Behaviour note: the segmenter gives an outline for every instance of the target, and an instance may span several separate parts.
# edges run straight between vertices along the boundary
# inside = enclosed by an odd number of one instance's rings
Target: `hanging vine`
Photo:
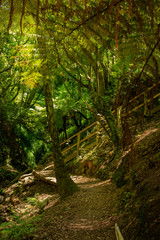
[[[57,0],[56,8],[57,12],[57,17],[59,14],[61,2],[61,0]]]
[[[21,17],[20,22],[21,35],[23,32],[23,18],[25,13],[26,1],[27,0],[23,0],[23,5]]]
[[[139,23],[139,29],[144,33],[143,29],[144,25],[142,18],[142,16],[141,16],[138,8],[136,4],[134,3],[136,2],[133,2],[134,12],[135,16],[136,14],[138,25]]]
[[[73,10],[73,0],[70,0],[70,8],[72,12]]]
[[[129,19],[132,15],[132,0],[129,0]]]
[[[39,14],[40,4],[40,0],[37,0],[37,8],[36,15],[37,27],[39,26]]]
[[[147,4],[150,12],[151,18],[151,27],[153,30],[154,24],[154,16],[153,7],[150,1],[151,0],[147,0]]]
[[[87,11],[87,0],[85,0],[85,11]]]
[[[9,31],[12,25],[13,16],[14,12],[14,0],[11,0],[10,14],[10,16],[7,30],[7,34],[9,35]]]
[[[116,31],[115,29],[116,34],[115,38],[116,44],[116,48],[115,59],[117,60],[118,44],[118,33],[119,19],[119,7],[117,4],[116,9]]]
[[[46,11],[48,4],[48,0],[45,0],[44,9],[44,20],[46,23]]]

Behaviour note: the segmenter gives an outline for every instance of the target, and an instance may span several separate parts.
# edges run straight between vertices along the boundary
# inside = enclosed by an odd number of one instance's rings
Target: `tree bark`
[[[111,110],[111,104],[107,103],[107,101],[105,101],[105,99],[100,96],[98,99],[98,103],[99,103],[96,107],[98,111],[99,112],[103,115],[104,115],[106,121],[108,125],[111,139],[114,145],[118,150],[120,146],[120,142],[118,126],[116,122],[116,120]]]
[[[78,191],[79,188],[77,186],[70,177],[67,171],[61,151],[59,140],[58,133],[55,121],[53,103],[52,98],[52,94],[51,83],[49,77],[45,76],[44,76],[43,80],[44,90],[46,108],[48,123],[49,131],[52,142],[52,150],[54,163],[56,179],[57,181],[57,186],[59,194],[62,198],[66,197],[73,194],[74,192]]]

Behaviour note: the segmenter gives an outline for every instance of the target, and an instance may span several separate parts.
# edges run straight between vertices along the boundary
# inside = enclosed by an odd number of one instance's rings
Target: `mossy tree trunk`
[[[104,116],[109,128],[110,137],[113,143],[117,150],[120,148],[120,140],[118,126],[115,118],[111,110],[111,106],[113,106],[107,102],[103,97],[99,96],[98,99],[98,104],[96,104],[97,111],[103,115]]]
[[[43,80],[45,99],[46,108],[48,123],[49,131],[52,142],[52,148],[54,164],[58,190],[59,193],[62,198],[66,197],[73,194],[74,192],[78,191],[78,187],[77,186],[70,177],[67,171],[66,166],[63,159],[59,142],[58,132],[55,121],[53,104],[52,97],[52,91],[51,84],[50,80],[48,76],[44,76]]]

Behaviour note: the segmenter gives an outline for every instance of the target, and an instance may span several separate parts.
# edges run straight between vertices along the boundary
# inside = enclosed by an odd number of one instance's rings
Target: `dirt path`
[[[43,221],[41,221],[39,228],[34,239],[49,239],[62,240],[66,239],[71,240],[88,240],[92,239],[107,240],[112,240],[116,239],[114,229],[114,225],[116,221],[117,216],[117,212],[114,201],[115,197],[115,188],[113,184],[108,181],[101,182],[96,179],[87,178],[81,176],[77,177],[73,177],[74,181],[77,183],[81,190],[72,196],[68,198],[64,201],[59,201],[57,194],[51,199],[49,205],[46,207]]]

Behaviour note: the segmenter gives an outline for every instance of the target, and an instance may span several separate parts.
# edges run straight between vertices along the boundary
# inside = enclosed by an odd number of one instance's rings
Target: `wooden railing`
[[[115,226],[115,230],[116,238],[118,240],[124,240],[124,239],[120,231],[118,224],[116,222]]]
[[[95,139],[85,148],[88,148],[97,144],[98,144],[99,132],[102,128],[100,128],[100,125],[98,121],[96,121],[71,137],[66,140],[59,145],[63,146],[65,144],[69,144],[70,141],[76,138],[76,143],[75,143],[67,148],[66,147],[63,151],[62,149],[62,154],[64,154],[70,150],[76,147],[76,149],[70,154],[65,158],[65,162],[67,162],[79,155],[79,151],[81,143],[88,140],[94,136],[95,136]],[[127,116],[133,112],[144,106],[145,109],[147,108],[147,103],[151,102],[151,101],[160,96],[160,93],[157,94],[153,96],[153,95],[148,99],[146,98],[146,94],[155,87],[157,87],[160,83],[154,85],[151,87],[150,87],[143,92],[138,95],[129,101],[129,104],[133,103],[134,101],[143,96],[143,103],[142,103],[135,107],[126,114]],[[96,127],[96,131],[94,128],[94,132],[91,133],[87,136],[82,139],[81,138],[82,133],[94,127],[95,127]],[[121,112],[118,110],[122,108],[123,107],[121,106],[117,108],[117,112]],[[104,126],[107,127],[108,127],[108,125]],[[113,113],[115,112],[114,110]],[[147,110],[143,110],[145,111]]]
[[[65,162],[67,162],[74,158],[75,157],[79,155],[80,144],[87,140],[96,135],[96,140],[90,145],[88,147],[92,145],[96,145],[94,144],[98,143],[98,138],[99,134],[98,133],[99,129],[99,125],[97,121],[96,121],[79,132],[66,140],[60,144],[61,146],[70,142],[72,139],[77,138],[76,141],[76,143],[67,148],[63,150],[62,149],[62,154],[63,154],[72,149],[76,147],[76,151],[72,154],[68,156],[65,160]],[[81,134],[89,129],[90,129],[95,126],[96,126],[96,131],[95,131],[87,136],[85,138],[81,139]]]

